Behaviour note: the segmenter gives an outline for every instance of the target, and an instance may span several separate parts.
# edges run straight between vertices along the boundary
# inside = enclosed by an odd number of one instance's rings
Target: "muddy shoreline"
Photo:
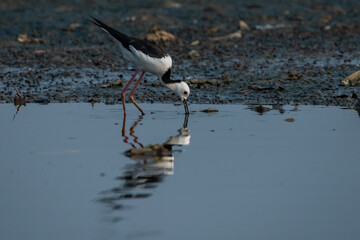
[[[176,36],[176,41],[164,41],[159,43],[173,57],[173,78],[187,80],[191,88],[190,103],[201,103],[286,104],[302,104],[350,106],[356,104],[360,91],[360,87],[346,87],[339,85],[345,77],[360,69],[360,3],[354,0],[346,1],[304,1],[300,4],[261,1],[153,1],[144,3],[143,1],[89,1],[81,0],[75,4],[70,1],[1,1],[0,32],[0,102],[13,102],[16,93],[15,88],[25,97],[27,102],[103,102],[111,104],[121,102],[120,92],[121,86],[113,88],[102,88],[103,85],[121,80],[126,83],[134,71],[130,65],[122,59],[120,52],[114,41],[107,35],[88,22],[89,16],[95,16],[117,29],[136,37],[144,38],[155,26]],[[177,99],[170,91],[160,85],[155,76],[147,74],[135,97],[140,102],[172,102]],[[239,20],[244,21],[250,28],[239,29]],[[194,49],[200,54],[191,59],[188,53]],[[227,38],[230,34],[241,31],[241,37]]]

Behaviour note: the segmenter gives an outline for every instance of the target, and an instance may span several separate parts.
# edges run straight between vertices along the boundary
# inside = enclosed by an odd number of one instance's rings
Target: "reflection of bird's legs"
[[[13,122],[15,120],[16,116],[20,110],[20,109],[22,105],[19,105],[17,108],[17,110],[13,117]]]
[[[131,148],[135,148],[137,147],[133,144],[128,142],[129,137],[125,135],[127,134],[125,133],[126,123],[126,115],[124,115],[123,122],[122,130],[123,142],[131,145],[133,147]]]
[[[138,144],[142,149],[143,147],[143,146],[140,142],[136,141],[138,140],[138,137],[134,135],[135,127],[142,121],[143,117],[143,115],[140,115],[137,121],[136,120],[130,129],[130,137],[131,135],[134,139],[134,142]]]
[[[134,135],[135,127],[142,121],[143,117],[141,114],[139,117],[133,124],[130,128],[129,133],[131,134],[128,134],[134,138],[134,140],[133,141],[141,147],[143,147],[143,145],[139,142],[138,141],[138,137]],[[123,138],[124,136],[123,142],[131,145],[133,147],[131,148],[136,148],[136,145],[128,142],[129,137],[127,136],[126,135],[126,116],[125,114],[123,119],[122,134]]]

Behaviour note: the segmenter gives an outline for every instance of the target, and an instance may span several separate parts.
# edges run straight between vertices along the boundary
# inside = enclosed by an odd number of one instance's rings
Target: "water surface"
[[[1,104],[0,109],[0,227],[0,239],[277,239],[360,239],[360,209],[360,160],[360,120],[357,112],[333,107],[321,107],[307,106],[275,108],[270,107],[262,115],[247,106],[239,105],[217,105],[218,113],[208,114],[197,111],[210,106],[204,105],[191,105],[189,110],[196,110],[190,115],[186,127],[182,106],[155,104],[141,104],[147,115],[139,117],[137,110],[130,105],[124,128],[121,105],[59,104],[40,105],[29,104],[17,113],[13,105]],[[122,153],[132,148],[175,141],[179,144],[172,144],[172,153],[164,159],[131,159]]]

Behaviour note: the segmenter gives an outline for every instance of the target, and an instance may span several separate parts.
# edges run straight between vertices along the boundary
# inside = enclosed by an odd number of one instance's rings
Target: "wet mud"
[[[163,37],[166,32],[172,34],[170,39],[158,38],[157,43],[170,53],[173,59],[173,78],[187,80],[191,88],[189,103],[291,104],[338,105],[344,106],[355,105],[360,92],[359,86],[344,87],[341,83],[346,77],[358,71],[360,66],[360,53],[359,49],[360,35],[360,4],[357,0],[337,1],[304,0],[300,2],[254,1],[137,1],[60,1],[0,1],[0,102],[13,102],[18,92],[29,102],[47,103],[52,102],[102,102],[110,104],[121,103],[121,84],[110,85],[122,81],[127,82],[134,70],[122,57],[117,45],[109,36],[88,22],[89,16],[95,16],[111,26],[128,34],[142,39],[159,36]],[[145,80],[139,88],[135,97],[139,102],[155,102],[168,103],[178,99],[170,91],[162,87],[155,76],[146,73]],[[156,35],[161,30],[162,35]]]

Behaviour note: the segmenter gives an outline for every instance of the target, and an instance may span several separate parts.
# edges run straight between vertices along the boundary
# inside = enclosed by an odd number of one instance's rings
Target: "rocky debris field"
[[[190,103],[290,104],[306,104],[351,106],[355,104],[360,93],[359,81],[355,79],[350,85],[345,87],[341,82],[348,76],[360,70],[360,2],[356,0],[340,1],[305,0],[300,2],[272,1],[189,1],[111,1],[82,0],[76,1],[44,1],[6,0],[0,2],[0,102],[13,102],[17,92],[28,102],[46,103],[51,102],[103,102],[111,104],[121,102],[120,90],[123,84],[129,80],[134,71],[133,67],[123,60],[119,48],[113,39],[88,21],[91,15],[126,34],[151,41],[163,47],[173,58],[173,78],[186,80],[191,86]],[[179,100],[167,89],[162,87],[155,76],[148,74],[134,97],[140,102],[171,102]]]

